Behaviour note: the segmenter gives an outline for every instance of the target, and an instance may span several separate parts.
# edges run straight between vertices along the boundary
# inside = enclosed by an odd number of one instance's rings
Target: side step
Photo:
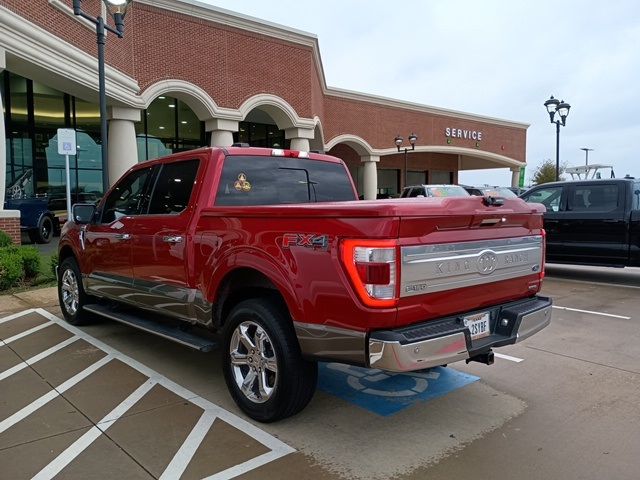
[[[218,345],[215,341],[183,331],[178,328],[169,326],[162,323],[152,321],[130,313],[122,312],[115,312],[103,305],[97,304],[84,305],[84,310],[95,314],[133,327],[162,337],[169,340],[176,342],[202,352],[208,352],[214,349]]]

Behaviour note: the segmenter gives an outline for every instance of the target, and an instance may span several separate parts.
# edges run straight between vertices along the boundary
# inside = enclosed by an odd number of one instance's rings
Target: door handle
[[[175,244],[182,243],[183,241],[183,237],[181,236],[165,236],[163,237],[163,241],[164,243]]]
[[[129,240],[133,237],[132,236],[131,234],[124,233],[122,234],[116,234],[115,237],[118,240]]]

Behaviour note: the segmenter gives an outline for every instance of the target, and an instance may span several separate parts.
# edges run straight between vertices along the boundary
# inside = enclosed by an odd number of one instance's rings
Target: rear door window
[[[188,206],[196,179],[199,164],[199,160],[189,160],[163,164],[153,191],[148,213],[151,214],[177,214],[185,210]]]
[[[578,212],[609,212],[617,209],[619,205],[619,186],[616,184],[604,184],[600,185],[574,185],[570,199],[570,205],[572,210]]]
[[[413,187],[409,195],[411,197],[425,196],[425,191],[423,187]]]
[[[346,169],[343,164],[306,159],[271,157],[227,156],[224,165],[215,201],[215,205],[236,206],[268,205],[347,201],[357,200]]]

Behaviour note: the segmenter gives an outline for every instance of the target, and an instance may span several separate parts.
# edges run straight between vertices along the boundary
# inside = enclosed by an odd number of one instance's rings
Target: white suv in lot
[[[458,185],[451,185],[443,184],[441,185],[424,185],[406,186],[403,190],[400,198],[421,197],[467,197],[471,195],[462,187]]]

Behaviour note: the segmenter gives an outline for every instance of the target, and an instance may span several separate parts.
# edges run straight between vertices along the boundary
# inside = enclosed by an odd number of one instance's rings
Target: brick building
[[[456,183],[459,170],[486,168],[511,168],[514,185],[525,162],[526,124],[332,88],[326,84],[316,35],[187,0],[135,0],[127,14],[125,38],[107,37],[106,82],[109,122],[109,180],[111,184],[134,163],[172,152],[208,145],[227,146],[238,140],[258,146],[327,151],[345,160],[361,194],[366,198],[399,193],[407,177],[408,183]],[[0,0],[0,100],[5,115],[0,119],[0,198],[4,198],[6,188],[22,180],[22,195],[47,197],[55,207],[65,193],[64,162],[57,154],[57,128],[76,128],[79,153],[70,166],[73,201],[93,200],[102,196],[102,172],[97,84],[96,38],[93,25],[72,15],[71,0]],[[395,135],[417,134],[416,150],[406,157],[394,145]],[[83,9],[97,15],[106,13],[100,0],[83,0]],[[15,213],[0,210],[0,229],[15,225]]]

